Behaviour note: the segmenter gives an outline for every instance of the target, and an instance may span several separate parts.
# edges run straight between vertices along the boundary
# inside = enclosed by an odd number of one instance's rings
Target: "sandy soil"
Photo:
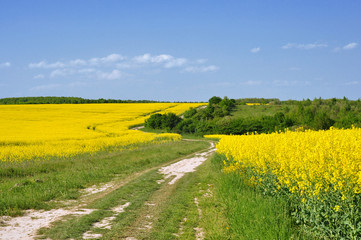
[[[113,213],[113,216],[107,217],[101,220],[101,221],[94,224],[93,225],[93,230],[94,228],[107,229],[111,229],[112,225],[112,220],[113,222],[116,218],[116,216],[125,211],[125,207],[126,208],[130,205],[130,201],[126,203],[118,206],[112,209]],[[103,234],[92,233],[92,230],[88,231],[83,234],[83,239],[97,239],[103,236],[101,235]]]
[[[10,217],[6,216],[0,217],[0,240],[27,240],[33,239],[37,236],[36,233],[40,228],[46,227],[50,227],[51,223],[59,220],[68,215],[84,215],[89,214],[97,209],[83,209],[84,204],[78,204],[78,205],[74,207],[70,207],[57,209],[53,209],[48,211],[40,210],[29,210],[25,211],[23,216],[15,217]],[[113,187],[114,184],[110,183],[108,183],[98,186],[92,186],[86,189],[82,190],[84,192],[84,196],[90,196],[105,191]],[[74,205],[74,200],[67,201],[63,202],[62,201],[62,205]]]
[[[169,184],[173,184],[187,173],[192,172],[194,172],[196,168],[204,162],[209,156],[211,154],[215,151],[215,148],[213,143],[211,143],[212,145],[210,149],[206,152],[198,154],[196,154],[196,156],[192,158],[188,158],[172,164],[168,166],[164,167],[159,170],[160,172],[161,173],[165,175],[165,179],[167,179],[173,176],[175,177],[169,182]],[[165,180],[161,180],[157,183],[161,183]]]
[[[51,222],[58,220],[62,217],[66,215],[83,215],[90,214],[95,209],[68,209],[70,210],[62,209],[53,209],[49,211],[43,211],[27,210],[23,216],[13,218],[7,217],[2,217],[1,222],[7,226],[3,227],[0,227],[0,239],[5,240],[23,240],[34,239],[37,230],[43,227],[49,227]]]

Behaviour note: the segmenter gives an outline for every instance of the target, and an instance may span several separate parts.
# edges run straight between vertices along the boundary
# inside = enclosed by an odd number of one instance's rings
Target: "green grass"
[[[139,129],[143,132],[145,132],[158,133],[156,134],[162,133],[166,133],[170,132],[165,129],[154,129],[147,127],[143,127],[145,128]]]
[[[166,133],[170,132],[164,129],[154,129],[147,127],[145,127],[141,129],[141,131],[146,132],[150,132],[159,134],[160,133]],[[189,139],[200,140],[204,140],[206,139],[201,136],[200,136],[193,134],[185,134],[179,133],[181,134],[183,139]]]
[[[286,107],[290,110],[296,107],[297,106],[291,105],[255,105],[251,106],[245,105],[236,105],[236,108],[232,111],[231,116],[232,114],[232,118],[249,118],[249,117],[253,118],[257,118],[263,116],[272,116],[278,112],[282,111],[283,112],[284,112]]]
[[[158,215],[162,216],[161,221],[157,221],[161,229],[165,228],[170,229],[171,225],[167,216],[169,212],[168,208],[177,209],[181,212],[184,211],[184,206],[189,205],[193,211],[187,210],[188,219],[194,219],[190,223],[197,222],[198,217],[197,210],[192,202],[194,186],[197,179],[193,178],[191,174],[186,178],[185,182],[181,181],[175,185],[167,185],[168,181],[160,185],[156,181],[164,177],[158,173],[158,169],[154,169],[146,172],[123,186],[101,198],[94,201],[83,208],[97,209],[90,214],[79,217],[74,216],[64,221],[60,221],[56,223],[50,228],[45,228],[40,231],[41,237],[45,238],[60,239],[81,239],[84,232],[91,230],[95,233],[99,233],[103,234],[102,239],[124,239],[129,236],[136,236],[137,239],[170,239],[168,235],[162,236],[154,236],[149,232],[145,232],[137,231],[137,227],[142,226],[138,219],[150,214],[154,218],[158,219]],[[126,208],[125,212],[118,215],[110,230],[98,229],[92,229],[92,224],[101,220],[106,217],[111,216],[110,208],[126,203],[130,201],[130,206]],[[144,212],[145,202],[154,202],[158,205],[151,213]],[[187,230],[189,236],[193,235],[193,228],[191,227]],[[178,228],[178,220],[173,221],[176,231]],[[208,142],[203,142],[209,146]],[[190,201],[184,201],[185,199]],[[162,226],[164,222],[165,226]]]
[[[45,237],[53,239],[82,239],[83,233],[91,229],[92,224],[112,215],[110,209],[119,205],[125,204],[127,202],[131,203],[129,207],[127,207],[125,212],[121,213],[117,216],[116,223],[113,227],[113,232],[116,232],[118,236],[121,234],[123,229],[132,222],[137,215],[137,210],[141,207],[154,191],[160,188],[160,185],[155,181],[161,178],[156,169],[151,171],[146,173],[140,177],[135,179],[128,184],[116,190],[88,205],[86,208],[98,209],[87,215],[80,217],[73,217],[65,221],[61,221],[57,223],[51,229],[43,229],[39,232]],[[115,235],[108,232],[108,238],[113,238]],[[108,231],[101,230],[97,230],[101,233],[105,233]]]
[[[227,231],[224,227],[226,223],[226,220],[222,213],[224,209],[217,201],[219,201],[213,196],[205,196],[207,189],[212,188],[215,178],[219,174],[213,167],[210,160],[208,160],[199,167],[196,172],[185,175],[182,179],[179,180],[167,202],[163,203],[164,209],[153,229],[150,235],[149,239],[195,239],[195,228],[202,228],[205,233],[206,239],[228,239]],[[195,198],[197,198],[199,203],[199,207],[201,210],[201,216],[195,203]]]
[[[130,175],[135,172],[150,168],[202,149],[208,147],[208,143],[204,142],[191,142],[181,141],[172,143],[158,144],[152,144],[140,146],[136,149],[131,150],[108,152],[100,152],[93,155],[87,154],[65,159],[57,159],[41,162],[29,162],[11,165],[2,163],[0,166],[0,215],[8,215],[12,216],[21,215],[21,210],[28,209],[49,209],[53,207],[55,203],[48,201],[53,200],[77,199],[80,195],[79,190],[98,183],[109,181],[115,177],[120,179]]]
[[[162,178],[155,168],[184,156],[208,147],[208,142],[202,141],[191,142],[180,141],[166,144],[141,146],[137,149],[118,152],[104,152],[93,155],[85,155],[67,159],[61,159],[31,165],[28,169],[20,169],[26,166],[13,166],[14,174],[3,175],[0,184],[0,207],[3,214],[13,215],[20,214],[20,209],[35,208],[41,208],[48,209],[55,206],[46,201],[53,199],[70,199],[79,197],[79,189],[101,182],[106,182],[116,178],[120,180],[135,176],[117,189],[97,199],[89,201],[84,208],[92,208],[96,210],[90,214],[82,216],[70,216],[47,229],[41,229],[41,237],[57,239],[81,239],[84,232],[92,229],[92,224],[112,215],[111,208],[127,202],[131,203],[124,212],[119,214],[115,220],[111,230],[93,229],[97,233],[103,233],[103,239],[121,239],[131,235],[140,239],[195,239],[196,229],[202,229],[205,239],[308,239],[299,232],[290,215],[287,199],[280,197],[265,196],[253,188],[246,185],[238,174],[226,174],[222,172],[223,156],[215,155],[200,166],[196,172],[187,174],[173,185],[164,184],[157,184],[156,180]],[[142,219],[150,213],[153,217],[152,229],[143,232],[136,229],[143,224]],[[154,202],[158,205],[150,212],[146,207],[145,202]],[[131,175],[142,171],[141,175]],[[198,201],[198,207],[195,203],[196,197]]]
[[[289,210],[289,205],[287,199],[280,197],[265,196],[262,193],[247,185],[239,174],[235,173],[225,174],[221,173],[215,183],[219,202],[225,209],[224,213],[229,225],[229,230],[231,239],[309,239],[299,232],[298,228],[294,223]],[[218,165],[218,169],[221,168],[223,157],[217,154],[212,160],[214,166]]]
[[[294,224],[289,212],[287,200],[280,198],[276,198],[265,196],[244,184],[239,175],[235,174],[225,174],[221,172],[222,164],[222,158],[216,154],[212,159],[207,161],[199,167],[197,171],[187,175],[182,178],[177,185],[167,201],[162,204],[164,208],[148,238],[143,239],[194,239],[196,232],[194,229],[198,227],[202,228],[205,234],[205,239],[298,239],[309,239],[302,235]],[[198,199],[201,217],[194,201],[195,197]],[[178,237],[174,235],[178,233]],[[178,230],[182,228],[181,232]]]

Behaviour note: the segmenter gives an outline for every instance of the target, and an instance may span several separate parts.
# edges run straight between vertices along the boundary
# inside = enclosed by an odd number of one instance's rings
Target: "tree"
[[[209,99],[208,103],[210,104],[208,105],[212,105],[211,106],[219,104],[222,100],[220,97],[214,96],[213,97]]]
[[[178,126],[177,125],[182,119],[175,114],[173,113],[167,113],[162,116],[162,128],[169,128],[171,131],[174,127]]]

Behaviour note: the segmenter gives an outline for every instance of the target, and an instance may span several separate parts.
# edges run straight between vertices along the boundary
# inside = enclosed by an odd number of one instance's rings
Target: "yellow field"
[[[273,195],[278,193],[288,195],[297,206],[294,216],[306,226],[310,226],[311,232],[330,232],[328,236],[354,236],[360,232],[357,227],[361,224],[359,220],[359,213],[361,209],[361,128],[343,129],[332,129],[325,131],[299,131],[293,132],[289,131],[269,134],[254,134],[238,136],[210,135],[206,137],[221,138],[217,147],[218,153],[222,154],[227,158],[224,162],[224,172],[238,172],[247,179],[248,184],[260,188],[266,193]],[[340,227],[342,231],[336,232]]]
[[[317,195],[321,192],[326,191],[339,191],[345,195],[352,189],[352,193],[361,193],[361,128],[354,128],[352,129],[333,129],[325,131],[316,131],[294,132],[288,131],[280,133],[236,136],[231,136],[213,135],[221,139],[217,147],[219,153],[224,154],[230,162],[226,165],[227,171],[238,171],[247,166],[253,167],[261,176],[270,172],[277,177],[276,185],[282,187],[286,187],[292,192],[296,192],[302,196],[311,195]]]
[[[155,112],[163,113],[168,112],[179,114],[185,111],[191,107],[197,107],[205,104],[193,103],[138,103],[136,104],[86,104],[72,105],[68,104],[26,105],[4,105],[0,106],[0,161],[18,161],[40,159],[45,159],[52,156],[66,157],[72,155],[88,152],[94,152],[105,149],[109,147],[123,147],[133,144],[144,143],[154,141],[174,140],[182,138],[177,134],[163,134],[145,133],[134,130],[129,130],[130,126],[142,123],[151,114]]]

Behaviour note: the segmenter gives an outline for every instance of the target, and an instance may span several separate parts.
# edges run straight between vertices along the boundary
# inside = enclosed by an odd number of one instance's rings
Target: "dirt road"
[[[195,171],[197,167],[203,163],[215,150],[214,144],[210,143],[211,145],[208,150],[196,153],[183,159],[178,159],[171,163],[135,173],[123,179],[116,179],[111,182],[105,183],[99,186],[92,186],[82,191],[82,197],[76,200],[61,202],[61,208],[46,211],[42,210],[27,210],[23,216],[11,218],[12,217],[0,217],[0,239],[4,240],[33,239],[40,237],[39,230],[52,228],[55,224],[63,223],[84,217],[91,216],[97,212],[102,213],[101,217],[98,216],[81,234],[74,235],[76,239],[98,239],[102,238],[104,234],[111,230],[114,222],[130,209],[137,214],[129,225],[124,226],[124,239],[130,240],[141,239],[152,229],[154,223],[162,212],[162,208],[156,204],[166,200],[172,192],[178,180],[182,178],[185,174]],[[122,195],[122,199],[118,199],[119,204],[108,209],[94,208],[94,202],[113,197],[114,193],[118,192],[136,182],[146,178],[151,173],[158,176],[155,181],[159,186],[154,188],[154,191],[150,193],[148,198],[144,200],[140,200],[134,197],[136,191],[141,191],[140,187],[134,188],[128,193]],[[202,229],[196,229],[195,239],[203,239]],[[194,203],[197,205],[196,198]]]

